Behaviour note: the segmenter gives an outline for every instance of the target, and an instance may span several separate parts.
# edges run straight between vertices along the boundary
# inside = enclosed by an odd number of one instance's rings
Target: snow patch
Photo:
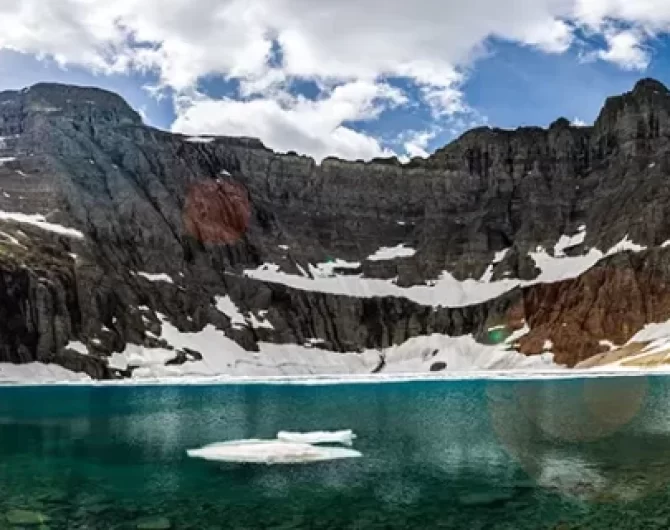
[[[210,143],[214,141],[214,138],[208,137],[195,136],[193,137],[189,137],[184,140],[191,143]]]
[[[4,384],[13,383],[49,383],[72,382],[90,382],[91,378],[85,373],[74,372],[53,364],[31,363],[18,365],[6,363],[0,363],[0,383]]]
[[[140,345],[131,344],[127,344],[123,352],[120,353],[116,352],[108,358],[108,366],[113,369],[121,370],[125,370],[130,367],[147,368],[164,366],[169,361],[174,360],[177,355],[176,351],[169,350],[162,348],[147,348]]]
[[[89,354],[88,347],[83,343],[79,341],[71,341],[67,344],[66,348],[70,349],[79,353],[83,355],[87,355]]]
[[[382,373],[413,373],[428,372],[435,363],[442,363],[446,365],[445,372],[450,373],[477,370],[559,370],[564,369],[555,364],[551,353],[529,357],[509,348],[511,344],[526,332],[527,327],[510,336],[502,345],[487,345],[479,343],[470,335],[455,337],[437,334],[413,338],[398,346],[392,347],[384,351],[386,363]]]
[[[338,258],[339,259],[332,260],[328,262],[318,263],[316,265],[308,264],[309,271],[314,278],[331,278],[336,276],[335,269],[352,269],[354,270],[360,268],[361,264],[360,262],[348,262]],[[274,264],[275,270],[280,268]]]
[[[615,245],[607,252],[607,256],[626,251],[640,252],[645,250],[648,248],[645,246],[639,245],[630,240],[627,234],[622,241]]]
[[[274,327],[270,321],[261,316],[257,318],[255,314],[251,313],[248,318],[248,322],[251,327],[255,329],[267,329],[274,330]]]
[[[558,242],[554,245],[554,257],[565,257],[565,250],[583,244],[586,236],[586,232],[585,227],[582,231],[581,227],[577,234],[573,235],[574,236],[561,235]]]
[[[349,458],[358,458],[363,455],[354,449],[330,447],[319,447],[303,443],[294,443],[275,440],[257,440],[252,439],[211,444],[198,449],[187,450],[187,455],[192,458],[198,458],[211,461],[222,462],[265,464],[269,465],[276,464],[297,464]]]
[[[612,341],[606,340],[600,340],[599,343],[599,345],[608,347],[611,350],[609,351],[616,349],[617,347]]]
[[[40,214],[27,214],[16,212],[10,212],[0,211],[0,220],[11,221],[31,225],[47,231],[57,233],[64,236],[82,239],[84,238],[84,234],[78,230],[70,228],[57,224],[46,221],[46,218]]]
[[[500,251],[496,252],[494,258],[492,262],[495,265],[501,263],[505,258],[511,249],[508,248]]]
[[[17,158],[15,157],[0,157],[0,166],[4,165],[6,163],[13,162],[17,160]]]
[[[461,281],[454,278],[448,271],[443,271],[438,280],[429,280],[426,285],[419,285],[408,287],[400,287],[392,280],[373,278],[364,278],[362,274],[339,275],[334,272],[336,268],[357,269],[361,263],[351,263],[341,260],[309,266],[312,277],[307,277],[302,268],[303,277],[283,272],[277,264],[267,263],[255,269],[248,269],[244,271],[245,276],[261,281],[282,284],[296,289],[365,298],[390,296],[406,298],[422,305],[437,307],[462,307],[487,301],[498,297],[514,288],[544,283],[550,283],[575,278],[584,273],[605,257],[621,251],[630,250],[638,252],[647,248],[631,242],[627,236],[605,254],[597,249],[590,249],[587,254],[579,256],[552,256],[541,246],[529,254],[541,272],[539,276],[533,280],[505,279],[491,282],[493,270],[491,265],[480,280],[468,279]],[[586,235],[584,231],[570,239],[579,242]],[[560,252],[565,249],[563,240],[556,244]]]
[[[152,282],[163,282],[173,284],[174,282],[168,274],[164,273],[155,274],[144,272],[136,272],[135,274],[144,278]]]
[[[289,246],[287,245],[278,245],[278,249],[279,248],[282,250],[287,251],[289,250]]]
[[[246,319],[240,311],[236,304],[232,300],[229,295],[224,296],[219,296],[215,297],[216,306],[217,310],[227,316],[231,321],[232,327],[235,329],[241,329],[247,325]]]
[[[399,258],[406,258],[413,257],[417,252],[414,248],[407,247],[403,244],[400,244],[395,247],[382,247],[366,259],[369,261],[382,261],[391,260]]]
[[[282,284],[301,290],[345,295],[366,298],[391,296],[408,298],[420,304],[441,307],[461,307],[495,298],[520,285],[520,280],[502,280],[498,282],[486,283],[471,279],[460,282],[446,271],[431,285],[421,285],[409,287],[399,287],[390,280],[371,278],[364,278],[360,275],[335,275],[333,271],[335,265],[327,268],[322,265],[317,267],[309,266],[314,278],[299,276],[282,272],[277,264],[266,264],[256,269],[250,269],[243,271],[246,276],[258,280]]]

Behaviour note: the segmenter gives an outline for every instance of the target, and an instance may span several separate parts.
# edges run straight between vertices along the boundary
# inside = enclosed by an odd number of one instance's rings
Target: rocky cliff
[[[14,364],[58,366],[96,378],[147,377],[170,375],[265,375],[570,366],[617,351],[649,324],[670,320],[670,186],[670,91],[656,80],[642,80],[628,93],[608,99],[593,127],[576,127],[560,118],[548,128],[521,128],[513,131],[485,128],[471,130],[427,159],[354,162],[273,153],[254,138],[186,137],[150,128],[119,96],[97,89],[48,84],[0,93],[0,364],[0,376],[17,372]]]

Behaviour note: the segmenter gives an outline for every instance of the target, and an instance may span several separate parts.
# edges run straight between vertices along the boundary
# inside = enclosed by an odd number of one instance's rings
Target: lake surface
[[[170,526],[176,529],[493,529],[670,528],[670,376],[547,381],[443,381],[305,386],[248,384],[244,385],[124,387],[0,387],[0,528],[80,529],[132,529]],[[214,442],[250,438],[274,438],[278,430],[323,430],[352,429],[359,435],[353,447],[363,453],[363,458],[310,464],[282,465],[223,464],[188,458],[184,451]]]

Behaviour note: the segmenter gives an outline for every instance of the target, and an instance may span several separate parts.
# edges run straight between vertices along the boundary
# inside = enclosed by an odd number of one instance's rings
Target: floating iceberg
[[[330,447],[319,447],[304,443],[285,442],[278,440],[260,440],[251,439],[211,444],[198,449],[187,450],[187,455],[192,458],[198,458],[211,461],[239,463],[276,464],[291,464],[308,463],[349,458],[357,458],[363,456],[360,452],[350,449]]]
[[[356,437],[352,430],[342,430],[340,431],[317,431],[305,433],[280,431],[277,435],[277,439],[284,442],[302,443],[309,444],[334,443],[349,446],[353,446],[353,441]]]

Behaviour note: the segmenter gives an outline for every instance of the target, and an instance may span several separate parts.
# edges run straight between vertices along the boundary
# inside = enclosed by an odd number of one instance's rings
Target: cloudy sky
[[[629,90],[638,78],[649,75],[670,84],[670,0],[49,0],[0,0],[0,89],[19,88],[44,80],[99,86],[119,92],[155,126],[180,132],[254,136],[278,151],[293,150],[320,158],[330,155],[353,159],[387,155],[424,156],[472,126],[488,124],[504,127],[547,125],[559,116],[586,123],[593,122],[606,96]]]

